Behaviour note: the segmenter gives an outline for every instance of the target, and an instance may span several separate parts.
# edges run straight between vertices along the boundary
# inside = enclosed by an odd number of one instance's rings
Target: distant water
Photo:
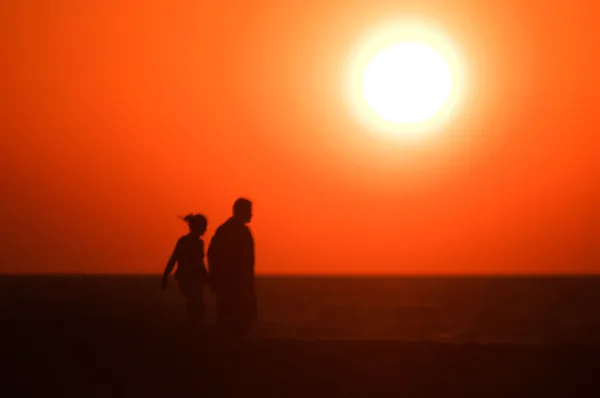
[[[502,342],[529,344],[600,344],[600,278],[594,277],[396,277],[347,278],[290,277],[264,277],[257,280],[260,320],[254,332],[257,338],[392,340],[495,343]],[[159,276],[6,276],[0,278],[0,306],[5,321],[20,322],[25,314],[53,321],[63,315],[76,316],[104,324],[111,323],[117,326],[121,320],[139,319],[141,328],[156,324],[179,324],[183,309],[183,301],[173,280],[167,292],[158,290]],[[214,296],[207,289],[206,296],[210,322],[214,322]]]

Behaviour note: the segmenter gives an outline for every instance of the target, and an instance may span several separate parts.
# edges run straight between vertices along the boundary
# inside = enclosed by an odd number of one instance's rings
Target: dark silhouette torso
[[[178,279],[185,279],[192,278],[205,280],[207,273],[204,263],[204,241],[192,235],[185,235],[178,240],[175,250],[174,256],[177,262],[177,269],[174,276]]]
[[[217,297],[217,322],[228,327],[238,327],[246,329],[256,317],[256,301],[254,287],[254,267],[255,259],[253,238],[249,229],[245,224],[231,218],[217,229],[208,249],[208,262],[210,275]]]
[[[191,324],[197,324],[204,320],[203,284],[208,280],[208,274],[204,264],[204,243],[199,237],[199,235],[190,233],[184,236],[179,239],[163,273],[163,288],[166,288],[167,279],[176,264],[175,277],[178,283],[180,291],[186,299],[186,320]]]
[[[208,253],[210,272],[217,289],[227,289],[240,287],[252,284],[254,279],[254,244],[252,235],[248,227],[242,223],[237,222],[233,219],[230,219],[217,229],[217,230],[210,244]]]

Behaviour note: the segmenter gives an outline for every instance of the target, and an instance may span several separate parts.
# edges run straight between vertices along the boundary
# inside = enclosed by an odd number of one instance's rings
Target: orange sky
[[[593,0],[544,1],[517,0],[389,1],[220,2],[136,0],[19,0],[4,5],[0,20],[2,54],[0,85],[2,91],[0,165],[2,190],[0,272],[160,272],[176,240],[187,228],[176,216],[191,211],[205,212],[209,219],[208,239],[218,224],[225,220],[236,197],[247,196],[256,203],[252,227],[257,243],[258,273],[527,273],[600,272],[600,34],[597,26],[600,4]],[[349,113],[341,82],[352,46],[382,19],[414,12],[442,25],[462,47],[469,67],[471,87],[463,113],[434,141],[422,145],[385,144],[363,129]]]

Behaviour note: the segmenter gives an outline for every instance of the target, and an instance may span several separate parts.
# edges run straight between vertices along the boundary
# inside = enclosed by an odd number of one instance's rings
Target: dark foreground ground
[[[465,342],[345,340],[305,338],[277,338],[256,333],[249,340],[237,345],[222,345],[209,330],[206,336],[184,330],[178,320],[179,313],[162,317],[146,307],[134,305],[114,288],[111,300],[98,292],[108,289],[106,284],[84,289],[86,294],[67,289],[74,283],[49,288],[47,282],[28,283],[3,280],[2,287],[1,357],[2,381],[0,396],[84,396],[88,397],[139,396],[257,396],[297,397],[378,396],[430,397],[448,396],[509,397],[544,396],[569,397],[600,396],[600,347],[591,343],[547,344],[520,344]]]

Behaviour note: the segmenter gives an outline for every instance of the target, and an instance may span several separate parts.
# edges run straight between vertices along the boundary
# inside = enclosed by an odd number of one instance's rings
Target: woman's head
[[[196,214],[190,213],[183,218],[188,224],[190,232],[197,235],[202,236],[206,232],[207,226],[207,221],[206,217],[200,214]]]

